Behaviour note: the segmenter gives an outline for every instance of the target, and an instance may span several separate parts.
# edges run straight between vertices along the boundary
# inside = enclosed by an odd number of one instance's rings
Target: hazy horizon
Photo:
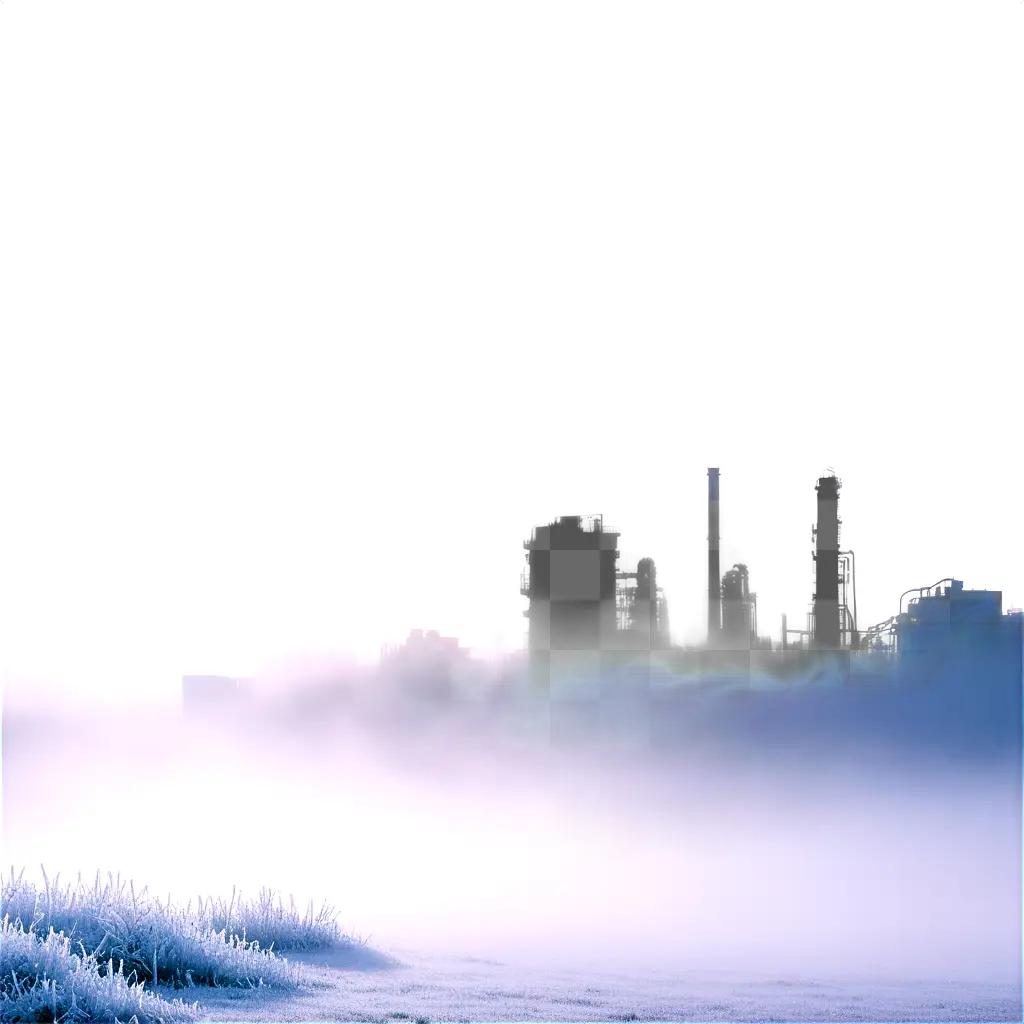
[[[620,533],[624,568],[655,558],[676,642],[697,641],[704,629],[706,466],[722,467],[722,566],[748,563],[762,632],[777,637],[781,613],[801,623],[813,588],[810,538],[816,478],[832,466],[842,480],[843,547],[856,550],[861,624],[892,615],[901,592],[951,574],[1024,605],[1024,553],[1016,540],[1024,487],[1012,461],[1020,431],[1018,377],[1009,362],[1021,336],[1024,146],[1017,131],[1022,8],[871,2],[845,11],[812,4],[645,4],[626,18],[614,5],[304,4],[282,17],[274,3],[183,2],[166,9],[121,2],[0,5],[0,132],[14,158],[0,162],[0,304],[5,356],[0,676],[9,690],[83,704],[175,700],[183,673],[249,674],[282,659],[349,652],[365,660],[415,627],[434,628],[484,652],[516,649],[523,639],[522,540],[556,515],[599,513]]]
[[[438,629],[486,659],[524,649],[526,599],[518,594],[519,575],[525,565],[522,542],[536,525],[587,509],[564,508],[541,514],[515,534],[507,511],[494,509],[495,522],[507,524],[511,534],[498,551],[497,538],[487,538],[486,548],[465,552],[465,564],[447,555],[443,545],[419,553],[403,575],[400,559],[390,593],[374,593],[384,604],[364,633],[356,636],[348,620],[329,621],[339,599],[308,557],[287,565],[287,544],[267,551],[281,579],[305,572],[318,579],[320,604],[304,593],[298,600],[304,613],[275,628],[264,618],[284,597],[272,591],[242,593],[243,578],[224,580],[224,565],[213,555],[209,578],[195,577],[195,600],[177,572],[169,578],[178,586],[179,608],[162,606],[166,621],[146,621],[145,607],[132,608],[134,627],[144,626],[143,640],[106,622],[97,630],[98,609],[83,594],[90,578],[50,577],[83,599],[62,624],[77,645],[73,646],[46,615],[28,623],[10,576],[6,590],[12,613],[30,628],[8,638],[5,669],[8,697],[23,705],[38,698],[41,708],[58,696],[73,703],[178,700],[182,676],[190,674],[276,675],[316,661],[375,663],[383,646],[402,642],[411,629]],[[900,528],[856,492],[857,481],[845,476],[840,498],[843,547],[857,550],[859,624],[862,628],[895,613],[901,591],[954,574],[970,589],[1002,589],[1004,612],[1024,596],[1010,576],[1009,552],[992,538],[983,546],[973,523],[942,521],[942,508],[930,512],[922,494],[921,529],[908,536],[916,513],[908,509]],[[778,640],[780,614],[788,614],[790,628],[802,628],[813,588],[811,527],[814,515],[814,483],[824,467],[799,480],[790,471],[791,495],[772,490],[775,508],[759,505],[755,487],[722,470],[722,568],[742,560],[751,567],[751,587],[758,595],[759,634]],[[706,634],[706,478],[697,466],[686,486],[674,488],[686,532],[672,525],[671,507],[637,509],[636,528],[606,510],[605,527],[620,531],[620,570],[633,570],[639,557],[653,555],[668,599],[673,643],[702,643]],[[933,553],[934,532],[951,531],[948,548],[960,561]],[[645,523],[662,542],[641,544],[637,536]],[[140,581],[151,598],[168,577]],[[190,643],[172,636],[183,623],[192,627]],[[30,591],[41,583],[29,572],[22,580]],[[748,530],[752,541],[745,545],[735,537],[740,528]],[[124,612],[127,595],[117,595],[113,606]],[[130,552],[114,550],[113,557],[131,562]],[[862,535],[876,537],[876,547],[858,542]],[[59,607],[67,599],[58,593],[49,598]],[[460,572],[443,579],[452,561]],[[772,545],[772,526],[777,527],[781,542]],[[790,606],[779,605],[784,596],[797,595]],[[484,581],[481,562],[495,574]],[[214,583],[224,588],[219,601]],[[86,636],[85,621],[96,631]]]

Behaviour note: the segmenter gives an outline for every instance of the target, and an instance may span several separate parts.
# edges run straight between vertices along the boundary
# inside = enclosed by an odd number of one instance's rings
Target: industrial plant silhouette
[[[654,559],[642,558],[633,572],[619,570],[618,533],[606,529],[602,517],[563,516],[535,529],[525,544],[527,561],[520,592],[528,598],[528,647],[532,677],[541,684],[559,684],[567,679],[659,669],[681,675],[714,678],[756,674],[785,677],[825,664],[841,677],[857,670],[922,671],[945,675],[970,663],[989,677],[1020,686],[1024,615],[1016,610],[1003,614],[1000,591],[966,590],[961,580],[950,578],[903,592],[896,615],[862,630],[857,622],[855,552],[840,550],[839,481],[835,475],[820,476],[816,484],[816,519],[813,527],[815,584],[804,628],[791,628],[783,615],[779,643],[758,635],[757,596],[751,589],[748,565],[737,564],[721,574],[719,545],[720,471],[708,468],[708,608],[706,644],[698,647],[674,647],[669,638],[667,600],[658,584]]]
[[[739,562],[722,572],[720,562],[720,471],[714,466],[707,471],[707,631],[703,644],[679,645],[670,638],[668,603],[652,557],[641,558],[634,568],[620,567],[619,533],[607,528],[602,516],[565,515],[535,528],[524,543],[526,564],[520,579],[520,594],[528,599],[526,649],[484,669],[455,638],[415,628],[403,644],[384,647],[377,667],[329,678],[310,706],[321,700],[346,705],[348,692],[373,692],[390,707],[450,703],[465,695],[497,694],[493,709],[511,692],[571,701],[574,709],[552,708],[551,715],[583,713],[583,704],[606,701],[611,718],[625,714],[621,698],[642,702],[645,720],[660,715],[648,699],[753,689],[788,690],[807,707],[812,705],[805,683],[882,682],[883,688],[864,690],[884,702],[863,713],[876,724],[895,709],[890,683],[944,715],[965,708],[979,719],[978,737],[990,733],[992,723],[1019,750],[1024,613],[1002,610],[1002,592],[968,589],[954,577],[909,589],[894,599],[894,615],[863,628],[857,617],[856,561],[853,550],[840,549],[840,480],[834,474],[817,478],[813,519],[814,588],[804,622],[795,628],[783,614],[778,641],[761,635],[749,566]],[[183,705],[186,713],[233,715],[245,702],[251,681],[205,675],[183,677]],[[924,720],[913,710],[904,721]]]

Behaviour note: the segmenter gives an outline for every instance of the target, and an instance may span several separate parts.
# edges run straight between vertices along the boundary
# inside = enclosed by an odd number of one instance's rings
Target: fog
[[[1019,133],[1024,6],[923,3],[592,3],[350,2],[52,0],[0,7],[0,273],[4,525],[0,535],[3,720],[3,858],[31,873],[115,871],[175,896],[271,888],[337,906],[344,926],[382,948],[531,962],[912,978],[1021,980],[1021,688],[986,694],[978,673],[943,688],[927,680],[756,679],[712,688],[673,678],[633,690],[599,679],[561,696],[520,686],[514,652],[523,650],[522,540],[560,515],[600,513],[621,538],[620,570],[654,557],[677,645],[706,636],[706,466],[721,466],[721,564],[748,563],[763,636],[803,620],[812,589],[813,482],[832,468],[841,478],[842,548],[856,550],[860,628],[894,614],[902,591],[950,574],[1022,604],[1019,375],[1006,362],[1021,340],[1024,143]],[[472,684],[447,695],[409,694],[374,673],[376,655],[415,627],[434,628],[491,658]],[[254,678],[234,703],[183,714],[180,677],[191,672]]]
[[[669,969],[734,969],[805,976],[1012,980],[1019,978],[1021,957],[1021,812],[1019,727],[985,721],[975,736],[959,736],[950,716],[922,743],[850,711],[840,689],[832,726],[787,733],[773,710],[750,732],[749,694],[735,707],[728,697],[686,692],[646,705],[661,731],[626,729],[627,706],[598,717],[575,705],[524,691],[485,701],[440,704],[382,691],[368,700],[325,700],[323,688],[264,698],[227,716],[8,713],[4,734],[5,854],[7,862],[71,874],[112,870],[177,896],[265,887],[336,905],[345,927],[389,952],[424,951],[534,963]],[[710,706],[716,725],[699,743],[692,733]],[[829,717],[819,695],[803,691],[818,721]],[[559,729],[558,716],[576,718],[578,729]],[[778,708],[779,693],[753,696]]]

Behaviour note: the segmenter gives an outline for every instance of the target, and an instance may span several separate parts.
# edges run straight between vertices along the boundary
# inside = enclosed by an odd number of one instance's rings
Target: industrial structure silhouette
[[[855,551],[840,548],[839,479],[833,474],[817,478],[813,541],[814,587],[803,624],[794,628],[783,614],[778,641],[760,635],[757,600],[747,563],[720,570],[720,470],[707,469],[707,629],[704,644],[683,646],[671,641],[668,604],[653,557],[642,557],[632,569],[619,568],[619,533],[607,528],[602,516],[565,515],[535,528],[524,544],[527,562],[520,579],[520,593],[527,598],[526,678],[548,692],[587,697],[626,692],[615,680],[642,684],[654,678],[733,685],[738,680],[872,677],[904,680],[974,680],[1008,698],[1008,713],[1019,707],[1024,661],[1024,615],[1019,610],[1003,611],[1001,591],[970,590],[952,576],[902,593],[895,615],[862,629],[858,619]],[[470,654],[455,638],[414,629],[402,645],[384,648],[376,676],[409,697],[448,700],[473,673]],[[183,677],[183,704],[202,715],[232,709],[249,688],[248,681],[204,675]]]
[[[791,628],[783,615],[778,644],[758,635],[757,596],[751,589],[748,565],[740,563],[720,573],[720,470],[708,468],[708,525],[707,632],[705,645],[686,648],[673,645],[668,634],[668,603],[658,583],[654,559],[641,559],[635,572],[618,571],[618,533],[606,530],[601,517],[564,516],[537,528],[525,543],[527,561],[520,592],[528,598],[528,648],[533,678],[548,682],[656,665],[677,673],[718,676],[755,671],[786,675],[823,661],[848,671],[851,656],[879,659],[897,655],[902,666],[929,660],[936,667],[954,665],[964,651],[976,659],[984,655],[1000,676],[1020,681],[1024,615],[1019,611],[1003,613],[1001,591],[965,590],[962,581],[950,578],[902,594],[897,615],[861,630],[857,619],[855,554],[840,547],[839,478],[830,474],[817,479],[813,592],[804,628]]]

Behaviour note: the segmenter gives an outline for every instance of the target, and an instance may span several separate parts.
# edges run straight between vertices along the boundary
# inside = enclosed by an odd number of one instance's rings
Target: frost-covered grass
[[[265,890],[252,902],[233,896],[230,901],[200,900],[181,909],[115,876],[98,877],[91,883],[50,881],[43,873],[43,885],[37,885],[12,872],[0,885],[0,917],[37,935],[64,934],[74,949],[94,958],[99,965],[120,964],[129,980],[178,986],[198,985],[295,989],[301,982],[300,968],[277,956],[274,951],[322,949],[352,943],[340,931],[329,906],[303,914]]]
[[[66,1022],[135,1021],[139,1024],[164,1024],[194,1020],[199,1007],[178,1000],[168,1001],[147,991],[143,983],[136,983],[119,964],[115,967],[109,960],[104,966],[94,957],[83,952],[75,953],[69,937],[51,931],[44,937],[5,918],[0,924],[0,1021]]]
[[[334,908],[325,903],[317,909],[311,901],[303,912],[299,910],[291,898],[286,904],[281,895],[264,888],[255,899],[245,899],[233,893],[230,900],[199,898],[195,914],[211,929],[258,941],[263,948],[271,948],[277,952],[322,950],[362,945],[361,941],[345,934],[338,925]]]
[[[303,912],[266,889],[254,899],[244,899],[234,892],[230,900],[201,899],[180,908],[114,876],[64,884],[43,874],[39,885],[12,871],[0,883],[0,1022],[40,1021],[49,1022],[135,1021],[144,1024],[193,1020],[199,1005],[164,999],[151,991],[153,985],[283,990],[293,992],[311,981],[298,967],[276,953],[340,949],[362,945],[341,932],[332,907],[308,908]]]

